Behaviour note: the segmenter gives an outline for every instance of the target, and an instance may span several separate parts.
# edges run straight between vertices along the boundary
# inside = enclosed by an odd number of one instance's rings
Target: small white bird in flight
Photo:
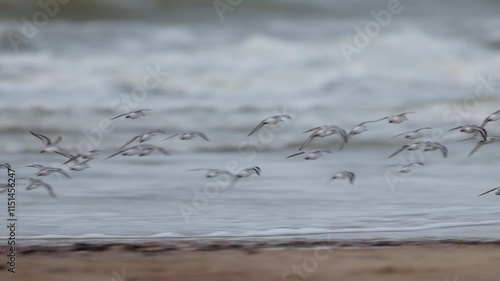
[[[79,172],[85,170],[91,167],[88,164],[89,160],[81,162],[79,161],[78,161],[70,167],[70,170]]]
[[[241,178],[245,178],[249,177],[254,174],[260,176],[261,172],[261,171],[260,167],[256,166],[248,168],[241,170],[238,174],[234,174],[228,171],[219,169],[194,169],[189,171],[198,171],[203,170],[207,171],[206,175],[204,176],[207,178],[213,178],[218,177],[223,175],[227,175],[229,176],[231,180],[231,184],[235,184],[237,180]]]
[[[471,156],[484,145],[493,143],[494,142],[500,142],[500,137],[494,136],[489,136],[484,140],[482,139],[477,142],[475,146],[472,150],[468,155],[469,157]],[[470,138],[473,139],[475,138]]]
[[[497,110],[491,114],[485,119],[481,125],[482,129],[483,128],[490,122],[492,122],[500,120],[500,110]]]
[[[440,150],[444,158],[447,158],[448,154],[448,148],[442,144],[438,142],[425,141],[427,142],[423,142],[424,146],[424,151],[426,152]]]
[[[448,131],[453,131],[459,129],[460,129],[460,132],[471,134],[475,134],[479,133],[482,136],[483,140],[486,140],[487,136],[487,131],[482,127],[475,125],[466,125],[462,126],[459,126],[451,129]]]
[[[144,156],[150,155],[154,150],[157,150],[163,154],[168,155],[169,155],[167,151],[164,149],[160,147],[154,145],[146,144],[140,144],[142,145],[137,145],[132,147],[123,149],[113,154],[105,159],[109,159],[120,154],[123,156],[133,156],[137,155],[141,157]]]
[[[306,152],[302,151],[288,156],[285,158],[289,158],[305,154],[304,160],[315,160],[324,155],[324,153],[332,153],[331,151],[323,149],[313,150],[315,151]]]
[[[41,134],[30,131],[31,134],[39,139],[45,144],[45,148],[39,152],[42,152],[40,153],[50,152],[65,151],[57,145],[61,142],[62,138],[63,137],[59,136],[53,141],[47,137]]]
[[[396,135],[390,138],[391,139],[401,136],[404,136],[404,138],[414,140],[423,137],[423,135],[420,131],[429,129],[433,129],[430,127],[424,127],[411,131],[410,131]]]
[[[181,140],[190,140],[197,136],[202,138],[207,141],[210,141],[208,137],[203,132],[197,131],[183,131],[185,132],[180,132],[173,135],[163,140],[164,141],[173,138],[177,136],[181,136],[178,138]]]
[[[414,151],[420,149],[422,142],[413,142],[415,143],[411,143],[403,145],[402,147],[388,157],[389,158],[391,158],[396,155],[405,150],[410,151]]]
[[[121,117],[125,117],[125,119],[137,119],[141,117],[141,116],[145,116],[144,112],[150,110],[148,109],[140,109],[138,110],[132,111],[118,115],[118,116],[111,118],[111,120],[114,120]]]
[[[477,196],[479,197],[492,192],[496,190],[495,195],[499,196],[497,195],[500,195],[500,187],[496,187],[498,188],[494,188],[490,190],[479,195]]]
[[[255,174],[259,176],[261,175],[261,171],[260,167],[256,166],[252,167],[244,169],[237,174],[235,175],[236,179],[249,177],[253,174]]]
[[[350,139],[352,136],[361,134],[362,133],[367,131],[367,128],[365,124],[378,122],[389,118],[390,117],[386,117],[375,120],[367,121],[366,121],[359,124],[353,127],[349,133],[347,138]]]
[[[75,155],[65,152],[56,152],[56,153],[68,158],[68,160],[62,164],[66,164],[74,161],[78,163],[79,162],[87,162],[96,158],[102,151],[100,150],[91,150],[81,154],[79,153]]]
[[[64,169],[49,167],[37,164],[32,164],[34,165],[25,166],[28,167],[35,168],[39,169],[39,170],[36,175],[39,176],[46,176],[50,175],[54,173],[58,173],[62,175],[67,178],[71,178],[72,177],[63,170]]]
[[[393,165],[389,165],[385,167],[397,167],[398,174],[399,173],[404,174],[408,173],[412,171],[412,167],[416,165],[424,166],[424,163],[420,161],[416,161],[418,162],[413,162],[405,165],[401,164]]]
[[[20,178],[18,179],[24,180],[28,180],[29,182],[28,187],[27,185],[26,190],[32,190],[34,189],[42,186],[42,187],[46,188],[49,193],[51,197],[56,198],[56,195],[53,190],[53,187],[45,182],[41,180],[28,177],[26,178]]]
[[[291,116],[290,116],[286,114],[280,114],[282,115],[277,115],[269,117],[260,122],[248,135],[249,136],[253,134],[266,125],[273,125],[277,124],[281,122],[285,122],[287,119],[290,120],[292,119]]]
[[[324,126],[313,128],[302,133],[305,133],[312,132],[308,138],[302,145],[299,149],[299,151],[301,150],[311,142],[314,138],[332,136],[330,135],[338,134],[342,137],[342,141],[343,141],[339,150],[343,148],[344,144],[348,142],[348,136],[345,130],[337,126],[331,125],[324,125]]]
[[[168,134],[164,131],[159,129],[153,129],[155,130],[150,130],[146,132],[141,133],[140,135],[134,136],[131,140],[126,143],[121,147],[119,148],[121,149],[127,146],[133,142],[136,141],[140,143],[151,140],[156,134]]]
[[[337,172],[328,182],[328,183],[336,179],[348,179],[351,185],[353,184],[355,179],[355,175],[353,172],[345,171],[339,171],[341,172]]]
[[[406,115],[409,114],[414,114],[417,112],[405,112],[400,114],[394,115],[392,115],[387,117],[388,121],[388,123],[393,124],[399,124],[405,121],[409,121],[409,120]]]

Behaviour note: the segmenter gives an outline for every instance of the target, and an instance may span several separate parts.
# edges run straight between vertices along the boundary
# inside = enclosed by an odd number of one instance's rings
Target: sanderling
[[[208,172],[205,175],[206,178],[215,178],[220,176],[227,175],[229,176],[229,182],[230,186],[234,185],[238,179],[250,177],[252,174],[256,174],[260,176],[261,171],[260,167],[256,166],[248,168],[241,170],[238,174],[234,174],[226,170],[216,169],[209,169],[211,168],[203,169],[193,169],[188,171],[199,171],[204,170]]]
[[[87,160],[85,161],[78,161],[70,167],[70,170],[79,172],[85,170],[91,167],[88,164],[88,162],[91,160]]]
[[[405,121],[409,121],[409,119],[405,116],[408,114],[414,114],[417,112],[405,112],[400,114],[394,115],[392,115],[387,117],[388,121],[388,123],[395,124],[399,124]]]
[[[343,148],[344,144],[348,142],[348,138],[347,134],[345,130],[337,126],[331,125],[324,125],[324,126],[313,128],[302,133],[305,133],[312,132],[310,136],[308,138],[302,145],[299,149],[299,151],[301,150],[311,142],[314,138],[319,137],[325,137],[330,136],[335,134],[339,134],[342,138],[342,142],[343,141],[339,150]]]
[[[422,130],[433,129],[430,127],[424,127],[411,131],[410,131],[396,135],[390,138],[391,139],[401,136],[404,136],[404,138],[414,140],[423,137],[422,133],[419,132]]]
[[[168,155],[168,152],[164,149],[160,147],[154,145],[146,144],[140,144],[142,145],[137,145],[129,148],[123,149],[107,157],[106,159],[109,159],[117,155],[122,154],[122,156],[133,156],[137,155],[143,157],[141,156],[146,156],[151,154],[154,150],[158,150],[159,151],[163,154]]]
[[[119,148],[122,149],[131,143],[135,141],[137,141],[140,143],[151,140],[156,134],[168,134],[164,131],[159,129],[153,129],[155,130],[150,130],[139,135],[135,136],[129,141]]]
[[[64,169],[49,167],[37,164],[32,164],[34,165],[25,166],[28,167],[35,168],[39,169],[39,170],[36,175],[39,176],[46,176],[50,175],[54,173],[58,173],[66,177],[66,178],[70,178],[72,177],[63,170]]]
[[[482,129],[483,128],[490,122],[492,122],[500,120],[500,110],[498,110],[492,113],[485,119],[481,125]]]
[[[305,154],[304,160],[315,160],[322,156],[323,156],[324,153],[332,153],[331,151],[323,149],[313,150],[315,151],[306,152],[302,151],[288,156],[285,158],[289,158],[304,154]]]
[[[241,178],[245,178],[250,176],[253,174],[257,174],[259,177],[261,173],[261,171],[260,167],[256,166],[253,167],[247,168],[241,171],[237,174],[234,176],[238,179]]]
[[[41,140],[46,146],[43,150],[39,151],[42,153],[49,152],[64,151],[63,149],[58,146],[58,145],[62,139],[62,138],[63,137],[59,136],[53,141],[47,137],[38,133],[37,133],[30,131],[31,134]]]
[[[494,188],[490,190],[479,195],[477,196],[479,197],[492,192],[495,191],[496,191],[495,195],[500,195],[500,187],[496,187],[498,188]]]
[[[485,139],[487,140],[482,140],[482,139],[477,142],[475,146],[472,150],[468,155],[469,156],[471,156],[473,154],[484,145],[493,143],[494,142],[500,142],[500,137],[494,136],[489,136]]]
[[[272,116],[265,119],[258,124],[248,135],[249,136],[255,133],[256,132],[265,125],[274,125],[285,121],[285,119],[289,119],[290,120],[292,119],[291,116],[290,116],[286,114],[282,114],[280,115]]]
[[[353,184],[355,179],[355,175],[353,172],[345,171],[339,171],[341,172],[337,172],[328,182],[328,183],[336,179],[343,179],[348,178],[351,185]]]
[[[415,142],[413,143],[403,145],[400,149],[399,149],[388,157],[389,158],[391,158],[396,155],[405,150],[412,151],[418,150],[421,146],[422,142]]]
[[[62,164],[66,164],[74,161],[77,162],[86,162],[94,159],[103,151],[99,150],[91,150],[81,154],[79,153],[75,155],[65,152],[56,152],[56,153],[66,157],[68,158],[68,160]]]
[[[423,142],[424,146],[424,151],[426,152],[440,150],[444,158],[447,158],[448,154],[448,148],[442,144],[438,142],[425,141],[427,142]]]
[[[412,171],[412,167],[416,165],[419,165],[424,166],[424,163],[420,161],[416,161],[418,162],[413,162],[405,165],[401,164],[391,165],[385,166],[388,167],[397,167],[398,174],[399,173],[408,173]]]
[[[475,125],[466,125],[462,126],[459,126],[451,129],[448,131],[453,131],[459,129],[460,129],[460,132],[471,134],[475,134],[479,133],[482,136],[483,140],[486,140],[487,136],[487,131],[482,127]]]
[[[26,180],[30,181],[30,182],[26,188],[26,190],[32,190],[41,186],[45,187],[49,193],[51,197],[56,198],[56,195],[53,190],[53,187],[45,182],[41,180],[28,177],[26,178],[18,178],[22,180]]]
[[[390,117],[386,117],[375,120],[367,121],[360,123],[352,128],[348,135],[348,139],[355,135],[358,135],[368,130],[365,124],[378,122],[389,118]]]
[[[125,117],[127,119],[137,119],[142,116],[145,116],[144,111],[149,111],[149,109],[141,109],[139,110],[132,111],[125,113],[121,114],[115,117],[111,118],[111,120],[114,120],[121,117]]]
[[[198,136],[202,138],[207,141],[210,141],[208,137],[203,132],[195,131],[184,131],[175,134],[165,139],[163,139],[163,141],[179,136],[180,140],[190,140],[195,137]]]

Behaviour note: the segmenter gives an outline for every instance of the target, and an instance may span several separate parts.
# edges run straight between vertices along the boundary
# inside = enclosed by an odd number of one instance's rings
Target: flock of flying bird
[[[355,126],[348,132],[338,126],[330,125],[319,126],[305,131],[309,136],[296,153],[285,158],[303,155],[305,160],[314,160],[332,151],[324,149],[319,149],[307,152],[302,150],[315,139],[331,136],[338,135],[342,141],[339,151],[352,137],[367,131],[367,124],[378,122],[386,120],[391,124],[399,124],[408,120],[407,116],[416,112],[405,112],[403,113],[361,123]],[[58,146],[62,140],[61,135],[53,140],[39,133],[29,132],[35,137],[42,141],[44,146],[40,153],[55,153],[66,158],[62,165],[69,165],[69,170],[78,172],[90,168],[89,162],[97,158],[103,152],[99,150],[91,150],[84,153],[72,154]],[[157,135],[169,135],[165,131],[158,129],[147,131],[134,137],[106,158],[107,159],[117,156],[146,156],[151,154],[155,151],[167,155],[167,151],[161,147],[145,143]],[[463,133],[472,134],[472,136],[461,141],[476,141],[475,145],[468,155],[470,156],[483,146],[489,144],[500,141],[500,137],[494,136],[489,136],[485,128],[488,123],[500,120],[500,109],[489,115],[480,125],[464,125],[453,128],[448,131],[459,130]],[[415,130],[399,134],[390,139],[400,137],[414,141],[404,145],[388,157],[388,159],[404,151],[422,150],[428,152],[439,150],[445,159],[448,155],[448,150],[446,146],[438,142],[428,141],[420,141],[424,136],[421,131],[433,129],[429,127],[424,127]],[[27,166],[38,170],[35,177],[22,177],[17,179],[29,181],[26,190],[32,190],[39,187],[46,187],[51,197],[56,197],[53,187],[39,178],[57,173],[67,178],[72,178],[65,169],[36,164]],[[237,179],[249,177],[254,174],[260,176],[261,170],[257,165],[243,170],[235,174],[226,170],[207,168],[189,170],[193,171],[206,171],[205,178],[213,178],[228,175],[234,185]],[[269,117],[260,122],[247,136],[253,135],[263,127],[273,125],[293,119],[288,114],[282,114]],[[205,133],[197,131],[182,131],[169,136],[163,140],[167,140],[177,137],[181,140],[190,140],[197,137],[206,141],[210,141]],[[137,119],[146,115],[147,108],[124,113],[110,119],[112,120],[119,119]],[[351,171],[339,171],[329,180],[346,179],[353,185],[356,175]],[[419,165],[423,166],[424,162],[418,161],[404,165],[400,164],[386,167],[397,167],[397,173],[409,173],[413,166]],[[500,186],[480,194],[479,197],[492,192],[500,196]],[[0,193],[5,192],[10,188],[8,184],[0,184]],[[10,164],[0,164],[0,169],[11,169]]]

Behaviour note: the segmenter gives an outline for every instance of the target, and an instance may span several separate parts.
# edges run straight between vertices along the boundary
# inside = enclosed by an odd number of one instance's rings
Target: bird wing
[[[43,135],[30,131],[31,134],[39,139],[47,145],[49,145],[51,142],[49,138]]]
[[[124,113],[122,114],[117,116],[110,119],[110,120],[114,120],[118,118],[122,117],[128,114],[129,113]]]
[[[53,192],[53,187],[50,185],[42,181],[39,181],[48,191],[51,197],[53,198],[57,198],[57,197],[54,191]]]
[[[164,139],[162,140],[164,141],[175,137],[181,134],[182,133],[176,133],[172,135],[171,136]]]
[[[285,118],[291,120],[292,118],[290,115],[286,114],[282,114],[277,116],[278,117]]]
[[[52,169],[48,169],[50,170],[61,174],[67,178],[73,178],[70,175],[63,170],[59,168],[50,168]]]
[[[405,112],[398,115],[399,116],[403,116],[407,114],[416,114],[416,112]]]
[[[349,179],[350,184],[353,184],[355,179],[355,174],[351,172],[347,172],[347,175]]]
[[[390,117],[385,117],[375,120],[371,120],[360,123],[358,126],[361,126],[368,123],[373,123],[388,119]]]
[[[299,149],[299,151],[301,150],[311,142],[316,136],[314,133],[312,134],[311,134],[308,138],[302,145]]]
[[[126,150],[121,150],[107,157],[106,159],[109,159],[120,154],[124,152]]]
[[[288,156],[285,158],[289,158],[297,156],[306,153],[302,151]]]
[[[321,127],[322,126],[318,127],[316,127],[305,131],[301,133],[305,134],[303,133],[308,133],[314,131],[316,131],[323,128],[325,126]]]
[[[478,142],[477,142],[473,149],[472,149],[468,155],[469,157],[473,155],[478,149],[482,147],[483,143],[480,141]]]
[[[397,137],[402,136],[406,134],[414,132],[415,131],[409,131],[402,133],[394,136],[389,139],[393,139]]]
[[[208,141],[210,141],[206,134],[205,134],[202,132],[197,131],[193,132],[194,134],[199,136],[205,140]]]
[[[407,144],[405,145],[404,145],[399,149],[388,157],[389,158],[391,158],[401,152],[409,147],[409,145]]]
[[[429,129],[433,129],[430,127],[422,127],[424,128],[420,128],[414,131],[414,132],[418,132],[422,130]]]
[[[444,158],[447,158],[448,154],[448,150],[446,146],[442,145],[443,144],[436,143],[436,145],[440,151],[441,151]]]
[[[492,192],[498,189],[499,188],[494,188],[490,190],[479,195],[477,196],[479,197]]]
[[[464,126],[457,126],[459,127],[454,127],[454,128],[447,130],[449,131],[453,131],[461,128]]]
[[[262,121],[247,135],[249,136],[253,134],[261,128],[266,124],[265,121],[266,120]]]
[[[169,155],[169,154],[165,149],[161,147],[155,146],[155,148],[163,154],[165,155]]]
[[[122,149],[125,148],[125,147],[139,138],[140,138],[140,136],[136,136],[134,137],[118,149]]]

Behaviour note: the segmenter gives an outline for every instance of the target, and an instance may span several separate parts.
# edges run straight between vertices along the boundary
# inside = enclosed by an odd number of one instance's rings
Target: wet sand
[[[44,246],[21,247],[17,250],[16,273],[12,274],[7,271],[5,255],[7,248],[0,248],[4,260],[0,265],[0,280],[96,281],[112,281],[201,280],[257,280],[262,281],[275,280],[402,281],[500,281],[500,241],[492,242],[454,241],[417,241],[400,243],[380,241],[334,242],[284,242],[268,243],[221,241],[189,242],[149,242],[130,244],[93,244],[81,243],[64,247]]]

